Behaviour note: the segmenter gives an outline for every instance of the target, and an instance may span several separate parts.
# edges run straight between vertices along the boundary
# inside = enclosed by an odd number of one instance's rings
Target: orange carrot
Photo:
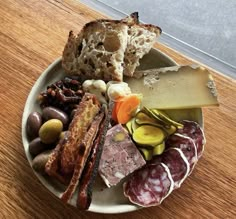
[[[127,123],[132,117],[133,114],[137,109],[140,104],[141,101],[140,96],[139,96],[135,94],[131,94],[131,95],[126,96],[122,98],[121,99],[119,102],[117,102],[116,112],[117,122],[123,124]]]
[[[120,106],[123,101],[124,97],[121,97],[117,100],[116,100],[112,113],[112,119],[116,122],[118,122],[117,117],[118,110]]]

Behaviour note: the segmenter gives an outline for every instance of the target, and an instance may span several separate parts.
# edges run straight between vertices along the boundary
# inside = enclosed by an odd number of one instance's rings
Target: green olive
[[[50,119],[42,125],[39,131],[39,136],[42,142],[46,144],[50,144],[56,142],[58,140],[63,128],[63,124],[60,120],[56,119]]]

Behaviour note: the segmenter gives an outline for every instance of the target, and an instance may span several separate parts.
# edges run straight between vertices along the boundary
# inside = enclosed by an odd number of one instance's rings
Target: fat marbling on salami
[[[193,121],[185,120],[184,120],[180,122],[184,125],[183,129],[178,129],[177,132],[188,137],[192,138],[196,146],[197,150],[197,155],[198,159],[201,157],[204,150],[204,146],[206,142],[205,136],[203,131],[199,124]]]
[[[123,184],[124,194],[133,203],[140,206],[145,207],[155,206],[160,204],[172,191],[174,186],[174,183],[170,173],[169,168],[165,164],[161,163],[153,164],[148,164],[131,174],[130,178]]]
[[[181,150],[187,159],[189,163],[190,167],[190,171],[189,174],[191,173],[198,160],[197,155],[197,151],[196,146],[194,142],[191,138],[184,135],[178,134],[180,133],[176,133],[172,135],[166,140],[166,147],[169,148],[177,148],[181,149]]]
[[[190,170],[190,166],[187,159],[183,153],[179,148],[171,148],[167,150],[160,156],[155,156],[151,161],[151,163],[158,163],[162,162],[163,163],[169,168],[172,178],[174,182],[174,189],[179,188],[188,175]]]

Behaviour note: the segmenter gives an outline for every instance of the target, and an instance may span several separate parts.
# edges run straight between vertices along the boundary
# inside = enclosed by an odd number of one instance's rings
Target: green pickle
[[[156,116],[160,118],[162,121],[170,126],[172,125],[177,127],[178,128],[183,128],[183,125],[182,124],[175,121],[169,118],[169,117],[166,113],[161,111],[157,109],[151,109],[150,111]]]
[[[143,155],[145,160],[148,161],[152,159],[152,152],[153,154],[152,150],[148,150],[147,148],[139,148],[139,150],[142,154]]]
[[[125,125],[125,126],[129,133],[130,134],[132,135],[133,131],[132,130],[132,121],[133,119],[129,120]]]
[[[161,144],[157,145],[153,148],[152,153],[153,156],[162,154],[164,152],[165,148],[165,144],[164,140]]]

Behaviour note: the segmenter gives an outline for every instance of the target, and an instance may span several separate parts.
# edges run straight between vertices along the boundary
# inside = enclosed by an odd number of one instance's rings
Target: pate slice
[[[141,167],[146,163],[141,154],[135,145],[132,141],[126,130],[123,128],[121,124],[118,124],[108,130],[106,137],[102,155],[99,166],[99,173],[105,183],[109,187],[114,186],[118,183],[125,177]]]

